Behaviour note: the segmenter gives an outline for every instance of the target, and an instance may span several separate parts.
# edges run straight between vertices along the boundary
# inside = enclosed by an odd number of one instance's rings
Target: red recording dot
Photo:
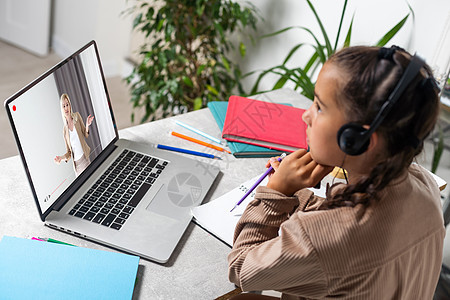
[[[15,110],[16,112],[16,106],[14,104],[12,108],[14,112]]]

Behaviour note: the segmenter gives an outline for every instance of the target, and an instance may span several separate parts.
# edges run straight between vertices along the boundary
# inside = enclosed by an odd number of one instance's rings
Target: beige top
[[[245,291],[266,290],[276,290],[283,293],[282,299],[432,299],[441,269],[443,245],[445,232],[439,190],[435,181],[422,167],[412,164],[406,177],[388,186],[381,194],[380,201],[367,207],[361,205],[323,210],[318,209],[323,199],[316,197],[308,190],[298,191],[294,197],[288,197],[266,187],[258,187],[254,200],[247,207],[236,228],[233,248],[228,257],[229,265],[229,279]]]

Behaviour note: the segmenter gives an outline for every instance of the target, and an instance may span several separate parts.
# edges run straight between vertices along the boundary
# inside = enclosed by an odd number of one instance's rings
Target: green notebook
[[[227,143],[232,153],[236,158],[245,157],[271,157],[281,155],[283,151],[274,150],[267,148],[248,144],[228,141]],[[207,104],[213,116],[221,131],[223,130],[224,123],[228,105],[228,101],[214,101]]]

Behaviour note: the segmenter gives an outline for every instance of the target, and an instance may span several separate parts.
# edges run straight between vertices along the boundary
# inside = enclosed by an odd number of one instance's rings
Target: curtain
[[[102,149],[98,130],[90,95],[83,67],[81,60],[79,56],[76,56],[54,72],[54,76],[58,92],[60,97],[64,93],[68,94],[72,105],[72,112],[79,112],[85,125],[86,120],[89,115],[94,115],[94,119],[89,129],[89,137],[85,140],[91,149],[90,157],[91,161],[100,153]]]

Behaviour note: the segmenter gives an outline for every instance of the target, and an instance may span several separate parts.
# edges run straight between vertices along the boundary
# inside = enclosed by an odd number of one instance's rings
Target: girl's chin
[[[311,147],[310,149],[308,144],[308,150],[310,154],[312,159],[316,162],[317,162],[316,158],[317,159],[314,154],[314,151],[311,150]]]
[[[319,159],[321,158],[314,155],[314,151],[310,149],[309,149],[311,156],[311,157],[315,162],[319,164],[325,165],[327,164],[325,164],[323,159]]]

